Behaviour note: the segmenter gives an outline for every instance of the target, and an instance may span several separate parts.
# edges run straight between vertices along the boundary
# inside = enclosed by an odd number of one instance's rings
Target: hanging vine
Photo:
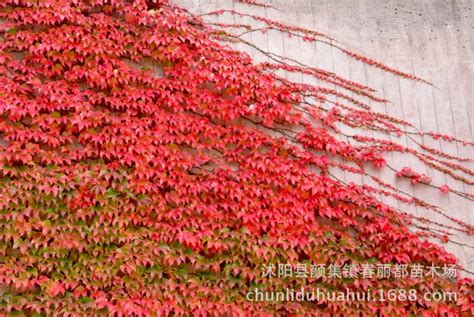
[[[385,135],[415,137],[422,135],[473,146],[473,142],[431,132],[421,132],[408,122],[372,111],[362,98],[384,103],[374,89],[324,70],[265,51],[241,37],[242,26],[248,32],[264,32],[272,29],[310,41],[324,41],[356,60],[401,77],[427,84],[424,80],[343,49],[323,34],[249,14],[267,26],[256,30],[237,21],[233,24],[213,23],[165,0],[47,0],[43,1],[7,0],[0,2],[0,256],[0,312],[30,315],[203,315],[336,314],[350,315],[473,315],[473,279],[436,276],[399,278],[264,278],[260,273],[261,266],[271,263],[370,264],[426,265],[439,268],[458,264],[456,258],[426,238],[436,237],[446,243],[453,231],[473,235],[473,226],[451,216],[448,211],[400,190],[366,170],[368,164],[380,169],[391,169],[400,177],[409,178],[414,185],[439,187],[440,194],[457,195],[472,203],[473,195],[429,180],[427,176],[407,168],[397,171],[384,160],[387,153],[398,152],[415,156],[424,165],[442,172],[460,184],[471,185],[473,172],[465,163],[473,161],[418,144],[414,149],[376,137],[345,133],[343,128],[368,129]],[[250,288],[261,287],[267,290],[316,286],[323,290],[412,289],[419,291],[450,291],[457,294],[456,301],[327,302],[251,302],[246,295]],[[455,224],[444,224],[397,210],[374,198],[380,194],[439,213]],[[279,75],[278,70],[307,74],[337,87],[333,89],[290,81]],[[379,186],[346,184],[333,174],[337,168],[373,179]],[[249,56],[226,45],[228,41],[252,46],[268,56],[268,62],[255,64]],[[210,14],[243,15],[235,11],[219,10]]]

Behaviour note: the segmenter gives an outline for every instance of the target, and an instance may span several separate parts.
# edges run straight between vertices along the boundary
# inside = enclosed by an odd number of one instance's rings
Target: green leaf
[[[49,207],[45,209],[46,214],[47,213],[54,214],[55,212],[53,208]]]
[[[84,304],[86,304],[94,301],[93,300],[93,299],[89,297],[82,297],[78,299],[80,300],[79,301]]]
[[[250,232],[248,228],[244,227],[243,226],[240,230],[241,233],[245,234],[249,234],[249,232]]]
[[[112,188],[109,188],[106,192],[106,196],[111,197],[116,197],[120,195],[120,193],[116,191]]]
[[[170,249],[169,245],[168,245],[165,243],[160,243],[159,246],[160,249],[170,251]]]
[[[176,272],[176,273],[180,275],[184,275],[188,273],[185,267],[181,267],[177,269]]]
[[[216,280],[216,275],[211,272],[204,271],[199,273],[199,276],[206,280]]]

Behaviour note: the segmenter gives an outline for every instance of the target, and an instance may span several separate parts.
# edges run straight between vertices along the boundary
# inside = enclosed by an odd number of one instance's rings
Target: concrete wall
[[[290,38],[274,31],[265,34],[251,33],[244,38],[266,50],[302,61],[306,64],[328,70],[377,89],[379,95],[391,100],[388,105],[372,104],[374,110],[409,121],[422,130],[450,134],[460,139],[473,140],[474,130],[474,2],[465,0],[426,0],[418,1],[396,0],[385,1],[373,0],[263,0],[259,2],[271,4],[274,8],[258,8],[231,1],[205,0],[174,0],[194,13],[203,13],[219,8],[229,8],[270,18],[288,24],[296,25],[320,31],[337,40],[339,45],[425,79],[433,83],[436,87],[399,78],[358,62],[327,45],[304,42],[294,37]],[[385,180],[424,200],[443,207],[450,215],[474,225],[473,203],[451,194],[443,197],[438,190],[421,186],[413,188],[408,182],[395,178],[393,172],[385,170],[373,172]],[[448,184],[451,188],[474,193],[473,186],[464,185],[440,172],[425,167],[415,158],[408,155],[389,155],[389,164],[398,169],[408,166],[431,177],[436,185]],[[474,271],[474,240],[472,236],[458,234],[451,238],[456,242],[445,245],[448,250],[455,254],[469,271]],[[474,157],[474,148],[427,138],[418,139],[427,145],[461,157]],[[401,205],[393,199],[380,198],[393,206],[445,224],[453,224],[444,217],[422,209]],[[259,26],[253,20],[246,18],[240,19],[226,15],[218,18],[220,22],[239,22]],[[346,181],[369,182],[357,175],[340,172],[338,176]],[[264,56],[257,51],[239,44],[237,48],[248,52],[258,61],[265,60]],[[408,146],[415,146],[411,140],[404,138],[395,141]],[[304,77],[297,78],[288,73],[291,80],[312,81]],[[474,164],[468,163],[467,167],[474,168]]]

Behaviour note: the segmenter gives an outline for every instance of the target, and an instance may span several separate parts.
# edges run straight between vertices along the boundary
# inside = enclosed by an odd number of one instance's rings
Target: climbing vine
[[[400,190],[366,170],[368,165],[381,169],[393,169],[385,159],[387,153],[398,152],[417,157],[425,166],[441,171],[460,184],[473,185],[473,171],[466,166],[473,159],[460,157],[416,143],[418,148],[409,148],[381,138],[345,133],[343,127],[362,128],[397,137],[432,137],[473,147],[473,142],[431,132],[421,132],[408,122],[372,111],[364,98],[380,103],[387,102],[373,89],[327,71],[292,61],[261,49],[241,37],[242,28],[248,32],[277,31],[309,41],[326,42],[357,61],[376,67],[396,76],[428,86],[428,82],[337,46],[324,34],[252,15],[246,15],[266,25],[258,30],[244,24],[211,23],[205,19],[210,15],[244,15],[234,10],[220,10],[198,17],[166,0],[5,0],[0,3],[0,312],[30,315],[206,315],[325,314],[359,315],[473,315],[473,280],[461,277],[386,278],[332,279],[316,276],[307,279],[263,278],[260,267],[271,263],[380,264],[458,265],[456,258],[427,238],[437,238],[446,243],[453,231],[473,235],[473,226],[452,217],[448,211]],[[316,286],[325,290],[407,289],[456,292],[457,300],[446,302],[412,301],[368,302],[251,302],[245,294],[254,287],[270,290]],[[397,210],[377,200],[377,195],[391,196],[401,202],[434,211],[456,224],[451,226]],[[470,203],[474,198],[469,192],[454,190],[408,168],[392,172],[418,186],[437,186],[441,194],[458,195]],[[338,87],[334,89],[291,81],[278,74],[281,70],[309,75]],[[378,186],[347,184],[333,176],[336,169],[370,177]],[[247,55],[226,44],[239,43],[259,49],[269,61],[257,64]]]

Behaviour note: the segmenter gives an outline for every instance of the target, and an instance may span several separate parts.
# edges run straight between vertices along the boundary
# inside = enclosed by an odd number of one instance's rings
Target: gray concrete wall
[[[272,31],[266,34],[252,33],[244,38],[267,50],[302,61],[306,64],[332,71],[347,78],[376,88],[378,93],[391,101],[388,105],[372,104],[375,110],[409,121],[422,130],[450,134],[460,139],[473,140],[474,130],[474,13],[474,2],[465,0],[426,0],[418,1],[396,0],[383,1],[377,0],[333,0],[329,1],[315,0],[311,1],[297,0],[263,0],[259,2],[271,4],[274,8],[258,8],[231,1],[203,0],[174,0],[194,13],[204,13],[220,8],[227,8],[263,16],[288,24],[296,25],[320,31],[335,39],[346,48],[432,82],[436,87],[399,78],[353,60],[327,45],[304,42],[295,37],[291,38]],[[453,216],[469,223],[474,224],[473,204],[454,195],[442,196],[438,190],[419,186],[414,188],[407,182],[395,178],[391,171],[373,171],[389,182],[425,200],[443,207]],[[474,193],[473,186],[464,185],[440,172],[427,168],[416,159],[407,155],[391,155],[388,162],[397,169],[408,166],[431,177],[436,185],[448,184],[451,188]],[[468,270],[474,271],[474,241],[472,236],[457,234],[452,238],[455,242],[444,246],[456,255]],[[424,144],[463,157],[474,157],[472,147],[424,138],[420,139]],[[401,205],[393,199],[380,198],[393,206],[442,223],[453,224],[444,217],[422,209]],[[240,19],[222,16],[217,19],[221,22],[241,22],[258,26],[255,22],[248,18]],[[341,172],[338,176],[346,181],[369,182],[359,176]],[[266,58],[259,52],[239,44],[237,48],[249,52],[258,62]],[[409,139],[404,138],[395,140],[407,146],[415,145]],[[304,77],[297,78],[287,75],[295,80],[312,81]],[[474,168],[473,164],[466,164],[469,168]]]

